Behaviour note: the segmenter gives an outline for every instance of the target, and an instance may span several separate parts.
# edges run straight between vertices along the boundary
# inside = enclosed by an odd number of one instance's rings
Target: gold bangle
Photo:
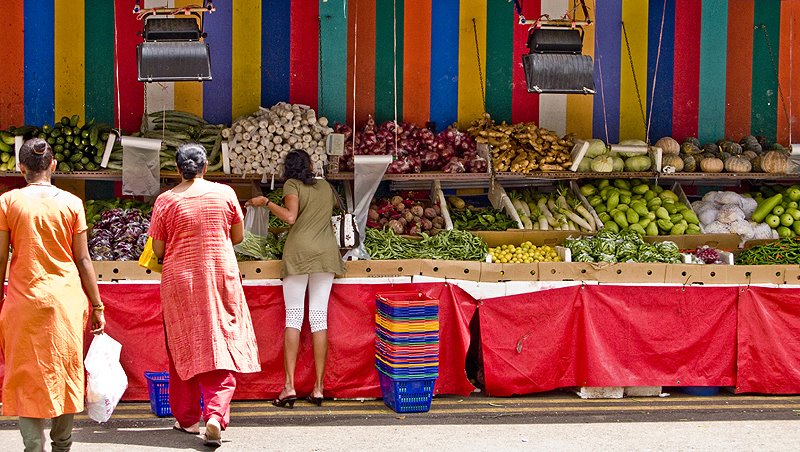
[[[93,305],[92,309],[95,311],[104,311],[104,305],[100,305],[96,306]]]

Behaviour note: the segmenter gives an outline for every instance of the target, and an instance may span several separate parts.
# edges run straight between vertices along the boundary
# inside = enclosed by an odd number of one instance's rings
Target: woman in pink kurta
[[[156,255],[163,258],[161,297],[170,367],[170,407],[176,419],[175,429],[194,434],[199,433],[200,395],[202,391],[205,406],[202,416],[206,423],[205,440],[208,445],[219,445],[221,432],[229,423],[230,404],[235,386],[235,373],[250,373],[260,371],[258,352],[250,315],[245,299],[233,245],[243,240],[242,212],[233,189],[228,186],[206,181],[202,177],[207,167],[206,154],[201,145],[191,144],[180,148],[176,155],[177,165],[182,174],[182,183],[159,196],[154,207],[149,234],[153,239],[153,247]]]

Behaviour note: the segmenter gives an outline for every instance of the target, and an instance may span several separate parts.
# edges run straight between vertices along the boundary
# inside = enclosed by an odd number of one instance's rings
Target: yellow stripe
[[[642,104],[646,105],[647,91],[648,22],[648,9],[649,0],[642,0],[638,1],[622,1],[622,19],[624,23],[633,59]],[[645,128],[631,68],[629,55],[626,45],[624,33],[621,42],[620,111],[620,140],[631,139],[645,140]]]
[[[585,138],[593,136],[593,108],[594,96],[588,95],[567,95],[567,133],[575,133],[577,137],[581,137]],[[583,54],[588,55],[594,58],[594,25],[584,27]],[[583,19],[583,13],[579,13],[576,18]],[[590,17],[593,21],[594,18],[590,12]],[[591,11],[597,11],[593,7]],[[596,88],[599,93],[599,87]]]
[[[483,101],[481,97],[481,78],[479,74],[474,31],[472,19],[476,20],[478,39],[478,45],[481,59],[480,64],[483,80],[483,87],[485,91],[486,63],[486,34],[487,0],[472,0],[467,2],[460,2],[459,54],[458,75],[458,123],[460,128],[467,128],[471,121],[480,117],[484,111]]]
[[[259,108],[261,97],[261,0],[239,0],[233,5],[232,48],[232,118],[252,113]]]
[[[174,82],[174,106],[175,110],[184,111],[189,112],[202,117],[203,113],[203,87],[202,82]],[[198,3],[197,0],[174,0],[174,7],[183,7]]]
[[[80,115],[83,122],[85,111],[85,72],[84,68],[85,60],[85,9],[84,0],[54,0],[54,88],[55,116],[59,119],[64,116]]]

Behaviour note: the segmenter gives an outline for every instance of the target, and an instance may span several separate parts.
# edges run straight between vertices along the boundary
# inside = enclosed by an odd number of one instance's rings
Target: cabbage
[[[598,139],[593,139],[589,141],[590,144],[583,158],[590,158],[592,159],[601,155],[605,154],[608,150],[605,144],[602,140]]]

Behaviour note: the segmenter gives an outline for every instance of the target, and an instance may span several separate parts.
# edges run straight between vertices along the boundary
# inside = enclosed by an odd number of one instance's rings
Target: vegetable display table
[[[334,284],[329,310],[329,351],[325,385],[326,396],[344,398],[381,397],[375,362],[375,293],[392,290],[418,290],[440,301],[440,374],[435,393],[466,396],[473,391],[464,369],[470,340],[469,323],[477,309],[480,313],[481,343],[487,392],[497,396],[523,394],[571,386],[736,386],[736,391],[776,394],[800,394],[800,287],[744,286],[617,285],[547,282],[483,283],[420,278],[413,282],[408,278],[342,279]],[[123,344],[121,361],[130,381],[124,400],[147,400],[144,371],[167,369],[158,284],[154,282],[101,283],[101,295],[106,305],[107,333]],[[283,385],[282,342],[284,312],[280,280],[245,282],[245,292],[256,332],[263,372],[239,376],[236,399],[267,399],[276,396]],[[310,392],[313,384],[313,364],[309,332],[304,325],[296,377],[298,393]]]

